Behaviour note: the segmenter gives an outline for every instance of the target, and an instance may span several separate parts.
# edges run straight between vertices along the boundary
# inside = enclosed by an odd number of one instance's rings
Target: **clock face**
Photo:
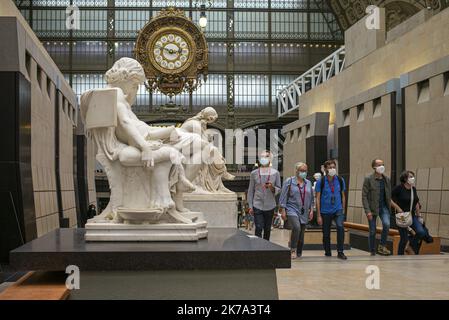
[[[162,32],[155,37],[149,49],[149,54],[158,69],[172,73],[180,72],[186,68],[190,64],[192,56],[192,49],[189,43],[190,42],[187,36],[180,33],[167,31],[169,32]]]

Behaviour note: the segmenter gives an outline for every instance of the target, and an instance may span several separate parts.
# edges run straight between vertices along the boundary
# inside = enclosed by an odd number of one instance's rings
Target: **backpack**
[[[341,177],[340,176],[336,176],[338,179],[339,184],[340,188],[341,198],[342,204],[344,207],[343,200],[343,196],[342,196],[344,191],[343,190],[343,181]],[[320,181],[320,188],[322,192],[324,190],[325,182],[327,179],[327,177],[325,176],[323,176]],[[322,203],[320,203],[320,208],[322,208]],[[320,202],[322,201],[322,197],[320,197]]]

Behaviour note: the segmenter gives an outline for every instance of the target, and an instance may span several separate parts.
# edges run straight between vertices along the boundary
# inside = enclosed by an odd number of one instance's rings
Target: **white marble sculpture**
[[[207,236],[206,224],[201,213],[195,213],[183,207],[183,193],[194,191],[195,187],[191,182],[202,168],[201,155],[211,154],[211,144],[205,141],[201,135],[184,129],[172,127],[153,127],[138,119],[131,109],[136,97],[139,86],[146,80],[142,66],[136,60],[129,58],[122,58],[105,74],[107,88],[87,91],[81,96],[81,114],[87,134],[91,136],[97,147],[97,159],[104,168],[110,185],[111,195],[109,204],[100,215],[88,221],[86,228],[86,240],[194,240]]]
[[[234,193],[223,185],[223,180],[232,180],[236,177],[227,172],[225,160],[218,148],[212,145],[207,134],[207,125],[213,123],[217,120],[218,115],[214,108],[208,107],[201,111],[195,116],[187,120],[182,124],[181,129],[192,133],[196,133],[200,135],[205,143],[210,145],[209,149],[210,153],[208,157],[211,160],[210,163],[203,163],[200,168],[197,176],[192,183],[196,186],[195,194],[226,193]]]

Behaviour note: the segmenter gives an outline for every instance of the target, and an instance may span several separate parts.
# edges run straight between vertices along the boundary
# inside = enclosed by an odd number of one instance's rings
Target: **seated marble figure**
[[[143,68],[136,60],[129,58],[122,58],[115,63],[105,76],[108,87],[101,89],[89,90],[81,96],[81,116],[84,123],[86,132],[94,141],[97,148],[96,160],[104,167],[110,186],[111,192],[110,202],[102,213],[89,222],[139,223],[189,223],[193,221],[183,214],[190,211],[183,206],[183,193],[195,191],[195,186],[191,182],[202,168],[202,154],[211,154],[211,144],[204,140],[200,134],[172,126],[168,127],[156,127],[139,120],[131,108],[136,99],[139,86],[146,80]]]
[[[193,182],[195,184],[196,190],[193,192],[199,194],[222,193],[234,193],[223,185],[223,180],[233,180],[235,177],[228,172],[227,169],[225,160],[218,148],[211,143],[209,135],[207,133],[207,125],[214,123],[217,119],[218,115],[215,109],[211,107],[207,107],[193,117],[188,119],[182,124],[181,129],[193,133],[198,133],[206,143],[210,143],[209,152],[206,158],[210,160],[208,163],[203,163],[200,168],[196,177]]]

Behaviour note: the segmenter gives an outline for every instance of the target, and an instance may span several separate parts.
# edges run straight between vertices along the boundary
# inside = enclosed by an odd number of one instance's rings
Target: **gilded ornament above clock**
[[[167,95],[172,96],[180,93],[183,91],[192,92],[207,78],[208,62],[208,53],[206,39],[200,29],[186,16],[182,10],[172,8],[162,9],[159,15],[153,18],[140,30],[136,44],[135,53],[136,59],[143,65],[148,82],[147,86],[149,90],[158,90]]]

